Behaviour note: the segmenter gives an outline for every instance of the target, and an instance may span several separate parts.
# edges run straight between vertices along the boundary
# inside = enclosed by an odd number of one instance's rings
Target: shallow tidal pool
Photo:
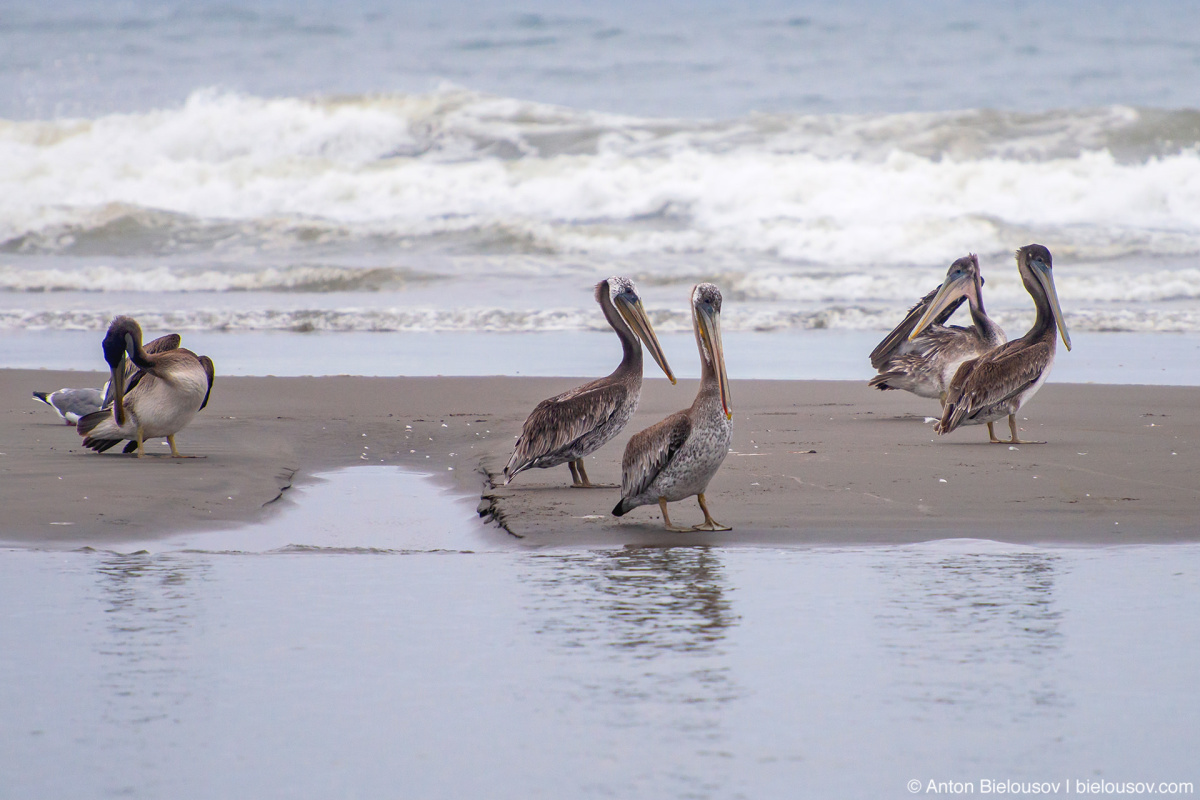
[[[908,546],[534,549],[474,519],[471,505],[444,492],[431,479],[388,467],[361,467],[324,476],[267,524],[130,544],[121,551],[0,549],[0,798],[173,797],[637,798],[906,797],[913,781],[974,782],[989,781],[1198,781],[1200,700],[1200,545],[1044,548],[963,539]]]

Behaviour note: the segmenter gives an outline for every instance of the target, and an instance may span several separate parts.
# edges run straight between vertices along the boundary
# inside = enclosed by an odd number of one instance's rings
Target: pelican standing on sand
[[[101,389],[87,388],[65,388],[52,392],[32,392],[34,399],[51,407],[67,425],[74,427],[83,416],[111,406],[113,402],[112,382],[108,380]],[[144,350],[148,353],[156,353],[180,347],[180,338],[179,334],[167,334],[145,345]],[[124,375],[126,387],[138,369],[131,361],[126,364]]]
[[[590,482],[582,459],[597,450],[623,429],[637,409],[643,377],[642,341],[673,385],[676,380],[668,365],[633,282],[629,278],[614,276],[600,282],[595,286],[595,298],[622,343],[623,359],[610,375],[543,401],[537,405],[526,421],[513,453],[504,470],[506,486],[521,471],[531,468],[549,468],[566,463],[570,467],[574,488],[602,488]]]
[[[102,344],[104,355],[111,372],[112,407],[83,416],[76,429],[84,438],[84,446],[101,453],[126,439],[135,440],[138,457],[144,455],[143,441],[148,438],[167,437],[173,457],[180,458],[174,438],[208,402],[214,377],[214,364],[209,358],[178,347],[178,337],[164,337],[151,343],[167,349],[152,353],[142,346],[142,331],[137,322],[126,315],[113,318]],[[130,378],[126,376],[127,355],[138,369]]]
[[[1035,302],[1036,316],[1033,326],[1025,336],[996,348],[976,359],[962,363],[948,388],[941,418],[935,429],[938,434],[946,434],[965,424],[988,424],[991,443],[1002,443],[994,434],[991,424],[1007,415],[1011,433],[1010,444],[1029,443],[1019,439],[1015,414],[1039,389],[1048,375],[1054,360],[1057,336],[1061,334],[1065,346],[1070,350],[1071,342],[1060,307],[1053,278],[1051,253],[1041,244],[1030,244],[1016,251],[1017,265],[1024,285]],[[912,335],[920,332],[920,325]]]
[[[977,256],[971,254],[953,262],[943,283],[911,308],[905,318],[879,345],[871,354],[871,364],[881,373],[869,381],[870,386],[883,390],[905,390],[922,397],[935,398],[944,402],[947,389],[958,368],[963,362],[980,356],[1007,341],[1004,331],[989,318],[984,309],[981,278]],[[964,300],[969,301],[972,327],[949,326],[945,324]]]
[[[694,329],[702,364],[700,387],[693,405],[634,435],[627,444],[623,459],[622,498],[611,513],[619,517],[639,506],[658,503],[666,528],[672,531],[708,530],[731,530],[713,519],[707,507],[704,491],[727,455],[732,435],[732,413],[720,329],[721,293],[714,284],[702,283],[694,287],[691,298]],[[671,525],[666,503],[684,499],[696,495],[705,520],[693,529]]]

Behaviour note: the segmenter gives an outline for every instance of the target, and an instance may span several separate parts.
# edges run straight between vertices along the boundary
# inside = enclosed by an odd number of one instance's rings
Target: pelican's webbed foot
[[[201,456],[185,455],[180,453],[177,448],[173,435],[170,435],[166,437],[171,449],[171,457],[176,458],[198,458]]]
[[[1018,444],[1045,444],[1045,441],[1027,440],[1021,440],[1018,436],[1016,420],[1014,415],[1009,415],[1009,424],[1011,435],[1010,441],[1000,440],[995,438],[994,433],[992,436],[992,443],[1000,443],[1013,445]],[[991,432],[991,423],[989,423],[989,432]]]
[[[732,530],[732,527],[721,524],[713,519],[707,507],[703,493],[698,493],[697,499],[706,519],[700,525],[694,526],[693,530],[704,531],[727,531]]]

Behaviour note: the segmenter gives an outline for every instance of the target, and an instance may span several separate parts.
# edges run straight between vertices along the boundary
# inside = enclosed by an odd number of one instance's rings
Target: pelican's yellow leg
[[[166,437],[171,447],[171,456],[175,458],[205,458],[205,456],[185,455],[180,453],[177,449],[173,434]]]
[[[613,485],[605,484],[595,484],[590,481],[585,469],[583,459],[580,458],[568,463],[572,472],[573,481],[572,488],[605,489],[620,488]]]
[[[989,435],[990,443],[1006,443],[996,437],[994,430],[994,422],[988,422],[987,427]]]
[[[1041,444],[1046,442],[1040,441],[1021,440],[1018,436],[1017,425],[1016,419],[1014,414],[1009,414],[1009,425],[1011,433],[1011,438],[1008,443],[1013,444]]]
[[[143,429],[141,425],[138,425],[136,432],[136,438],[137,446],[136,457],[140,458],[145,455],[143,440]]]
[[[707,507],[704,495],[703,493],[698,493],[697,498],[700,506],[704,514],[705,519],[702,524],[695,526],[694,530],[721,531],[727,531],[733,529],[729,526],[726,526],[714,520],[711,515]]]
[[[666,529],[675,532],[690,532],[692,528],[683,528],[672,525],[667,510],[667,501],[665,497],[660,497],[658,502],[662,513]]]

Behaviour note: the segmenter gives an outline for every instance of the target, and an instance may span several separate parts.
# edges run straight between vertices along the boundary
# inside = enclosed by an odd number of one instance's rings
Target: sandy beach
[[[935,794],[1195,794],[1200,739],[1200,267],[1200,4],[920,3],[436,2],[62,2],[6,5],[0,33],[0,661],[0,800],[418,798],[422,800],[833,798],[884,800]],[[935,435],[936,401],[869,388],[871,349],[970,252],[981,277],[949,324],[970,325],[981,310],[1015,342],[1046,311],[1013,255],[1034,242],[1046,248],[1064,324],[1049,381],[1021,412],[1019,436],[1046,444],[990,444],[983,425]],[[728,532],[667,532],[656,504],[615,517],[624,448],[637,433],[693,403],[701,370],[690,297],[702,281],[721,288],[721,342],[732,390],[733,436],[706,503]],[[116,315],[137,319],[145,343],[170,332],[216,365],[210,403],[175,437],[183,458],[151,439],[147,457],[95,452],[31,393],[101,386],[108,376],[102,340]],[[594,489],[572,489],[566,465],[501,479],[523,422],[540,401],[613,371],[623,349],[594,296],[598,281],[629,277],[670,369],[645,355],[641,406],[622,433],[586,459]],[[693,497],[670,505],[674,524],[695,526],[704,515]]]
[[[0,536],[9,541],[52,546],[80,543],[105,544],[177,531],[224,528],[259,521],[287,502],[287,489],[321,471],[367,464],[391,464],[435,474],[464,496],[479,496],[481,513],[525,545],[800,543],[900,543],[966,536],[1024,543],[1117,543],[1200,540],[1196,511],[1200,498],[1200,424],[1192,410],[1200,404],[1200,388],[1153,386],[1048,385],[1023,412],[1022,436],[1048,441],[1037,445],[988,445],[982,426],[938,438],[925,420],[935,404],[900,392],[879,393],[852,382],[734,381],[735,435],[732,451],[708,491],[713,516],[735,529],[726,533],[667,534],[656,508],[641,508],[618,520],[610,515],[618,490],[570,490],[567,468],[524,472],[509,487],[495,485],[523,419],[538,400],[579,383],[571,378],[217,378],[211,405],[177,438],[181,451],[201,458],[181,460],[94,454],[83,449],[78,435],[30,398],[33,391],[102,384],[101,373],[0,370],[0,428],[4,431],[0,462]],[[638,414],[623,434],[591,458],[588,471],[595,482],[619,483],[619,460],[628,436],[691,402],[696,383],[647,380]],[[672,506],[680,523],[701,521],[694,500]],[[166,453],[166,444],[155,442],[149,452]]]

